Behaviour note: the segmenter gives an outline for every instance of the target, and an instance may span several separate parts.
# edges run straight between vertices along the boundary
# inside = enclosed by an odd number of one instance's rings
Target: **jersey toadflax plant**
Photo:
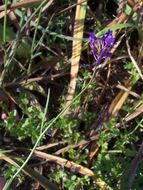
[[[115,42],[115,38],[113,36],[112,31],[108,30],[108,32],[100,38],[98,38],[93,34],[95,33],[90,33],[89,38],[90,45],[92,52],[93,55],[96,62],[95,66],[98,66],[101,62],[102,60],[108,58],[106,57],[111,57],[112,53],[110,51],[113,46],[114,46]]]

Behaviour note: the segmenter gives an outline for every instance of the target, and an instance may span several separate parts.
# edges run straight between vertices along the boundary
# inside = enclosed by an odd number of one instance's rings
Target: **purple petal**
[[[104,48],[101,52],[97,60],[97,65],[99,65],[103,59],[105,59],[109,57],[111,58],[112,54],[111,51],[110,53],[108,48]]]
[[[52,135],[53,131],[52,130],[48,130],[47,133],[48,135]]]
[[[101,52],[97,60],[97,65],[99,65],[104,57],[105,59],[106,57],[106,48],[104,48]]]
[[[92,52],[95,60],[97,60],[97,53],[98,53],[96,48],[92,48]]]
[[[112,53],[111,52],[107,52],[103,55],[106,56],[104,58],[110,57],[111,58],[112,57]]]
[[[0,190],[2,190],[6,182],[4,178],[0,177]]]
[[[115,43],[115,38],[113,36],[112,31],[108,30],[108,31],[103,37],[103,39],[105,43],[108,47],[112,47]]]
[[[95,45],[96,39],[96,35],[95,37],[94,33],[90,33],[89,36],[90,45],[93,55],[96,61],[96,56],[98,52],[97,53],[97,49]]]
[[[96,35],[95,37],[94,33],[90,33],[89,35],[89,39],[90,43],[94,43],[96,40]]]

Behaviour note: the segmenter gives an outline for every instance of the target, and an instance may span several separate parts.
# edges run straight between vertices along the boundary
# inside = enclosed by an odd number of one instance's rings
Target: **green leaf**
[[[7,25],[6,34],[6,42],[9,42],[13,40],[14,39],[15,39],[16,34],[14,32],[12,27],[8,26]],[[3,27],[0,23],[0,44],[4,43],[3,42]]]
[[[31,45],[26,38],[23,38],[18,46],[16,52],[16,56],[17,54],[18,58],[25,58],[25,59],[30,57],[31,53]]]

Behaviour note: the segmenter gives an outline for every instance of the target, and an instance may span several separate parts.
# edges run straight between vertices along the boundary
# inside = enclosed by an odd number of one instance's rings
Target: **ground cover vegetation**
[[[53,190],[112,190],[116,189],[127,190],[143,190],[143,165],[142,161],[143,149],[143,120],[142,116],[143,108],[143,73],[143,0],[20,0],[2,0],[0,4],[0,190],[40,190],[44,189]]]

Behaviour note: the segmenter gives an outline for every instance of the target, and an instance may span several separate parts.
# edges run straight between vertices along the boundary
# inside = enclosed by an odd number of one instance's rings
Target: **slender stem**
[[[3,27],[3,43],[7,42],[6,41],[6,32],[7,18],[7,10],[8,0],[5,0],[5,8],[4,9],[5,13]]]

